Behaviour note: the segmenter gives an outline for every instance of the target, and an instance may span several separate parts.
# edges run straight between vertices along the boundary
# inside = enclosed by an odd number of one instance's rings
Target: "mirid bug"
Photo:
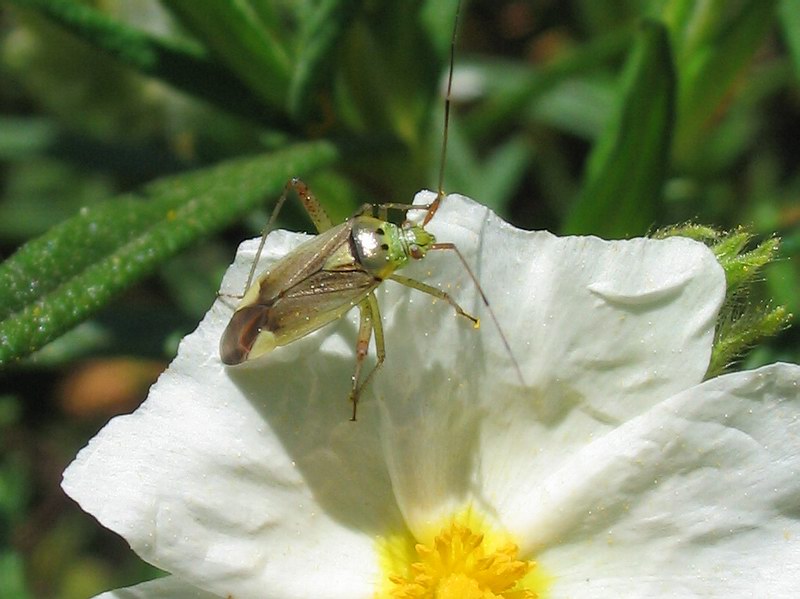
[[[376,205],[366,204],[344,222],[334,226],[323,208],[303,182],[295,177],[288,182],[267,225],[247,281],[246,290],[221,338],[220,357],[224,364],[233,366],[267,354],[277,347],[286,345],[338,319],[354,307],[359,308],[360,322],[356,347],[356,361],[350,395],[352,406],[351,420],[355,420],[359,397],[386,358],[380,311],[374,289],[388,279],[448,302],[458,315],[468,320],[477,328],[480,320],[461,308],[448,293],[417,280],[396,273],[412,260],[422,260],[430,251],[449,250],[458,257],[477,288],[522,381],[522,375],[500,326],[477,279],[456,246],[452,243],[438,242],[425,226],[434,217],[444,196],[443,185],[458,10],[450,48],[450,63],[445,104],[444,137],[441,154],[438,192],[434,201],[426,206],[392,203]],[[253,282],[256,266],[267,235],[288,195],[293,189],[320,233],[279,260]],[[362,369],[372,336],[375,340],[377,362],[362,379]],[[407,217],[400,226],[386,220],[389,208],[405,212]],[[425,210],[422,224],[414,224],[407,216],[411,210]]]

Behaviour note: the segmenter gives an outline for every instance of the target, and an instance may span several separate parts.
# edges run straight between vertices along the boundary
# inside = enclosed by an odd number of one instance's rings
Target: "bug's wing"
[[[276,347],[290,343],[337,319],[357,304],[381,282],[377,279],[359,268],[349,271],[320,271],[309,276],[294,287],[285,291],[271,301],[270,305],[251,304],[240,307],[233,315],[220,341],[220,355],[224,364],[234,365],[270,352]]]
[[[302,337],[341,316],[365,297],[381,281],[368,273],[357,263],[350,246],[352,222],[348,221],[321,234],[301,245],[273,265],[268,272],[264,273],[246,293],[223,334],[220,344],[220,354],[223,362],[230,365],[242,363]]]
[[[349,247],[349,239],[352,228],[352,221],[347,221],[310,239],[273,264],[268,271],[261,275],[253,286],[246,294],[242,300],[241,305],[254,302],[264,304],[277,297],[286,290],[293,287],[313,274],[324,268],[326,263],[340,248]],[[257,298],[252,296],[257,292]]]
[[[267,310],[267,314],[262,329],[269,331],[275,336],[276,345],[285,345],[339,318],[356,305],[381,282],[362,269],[356,267],[351,270],[320,271],[308,277],[283,294]]]

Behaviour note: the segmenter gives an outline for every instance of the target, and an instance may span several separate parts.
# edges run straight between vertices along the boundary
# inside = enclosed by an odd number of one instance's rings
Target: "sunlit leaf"
[[[139,194],[122,196],[90,208],[23,246],[0,267],[0,364],[25,355],[39,348],[110,302],[117,293],[153,271],[155,267],[199,238],[224,227],[258,204],[277,195],[288,177],[331,164],[339,156],[332,145],[321,142],[296,146],[271,154],[233,160],[208,169],[163,179],[149,185]]]

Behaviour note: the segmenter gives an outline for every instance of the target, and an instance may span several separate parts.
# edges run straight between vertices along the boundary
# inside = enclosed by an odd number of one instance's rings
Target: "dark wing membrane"
[[[284,345],[309,333],[340,317],[366,297],[366,295],[382,282],[363,270],[356,267],[351,270],[321,271],[312,274],[285,291],[268,306],[264,306],[266,317],[262,326],[276,335],[276,345]]]
[[[220,340],[220,356],[223,363],[229,365],[239,364],[246,360],[257,338],[261,332],[267,313],[263,306],[244,306],[234,313]]]

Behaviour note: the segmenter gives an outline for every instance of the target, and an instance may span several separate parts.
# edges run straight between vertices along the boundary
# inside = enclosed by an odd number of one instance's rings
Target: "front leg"
[[[321,204],[311,192],[307,185],[297,177],[292,177],[286,184],[282,193],[277,202],[263,231],[257,252],[249,273],[242,297],[249,289],[252,283],[257,265],[260,259],[267,236],[273,229],[278,216],[288,196],[289,190],[293,189],[319,234],[333,227],[332,221]]]
[[[472,322],[474,328],[480,328],[480,319],[465,311],[455,300],[451,295],[437,288],[414,279],[397,274],[393,274],[388,278],[403,285],[417,290],[447,302],[454,308],[456,314],[465,318]]]

